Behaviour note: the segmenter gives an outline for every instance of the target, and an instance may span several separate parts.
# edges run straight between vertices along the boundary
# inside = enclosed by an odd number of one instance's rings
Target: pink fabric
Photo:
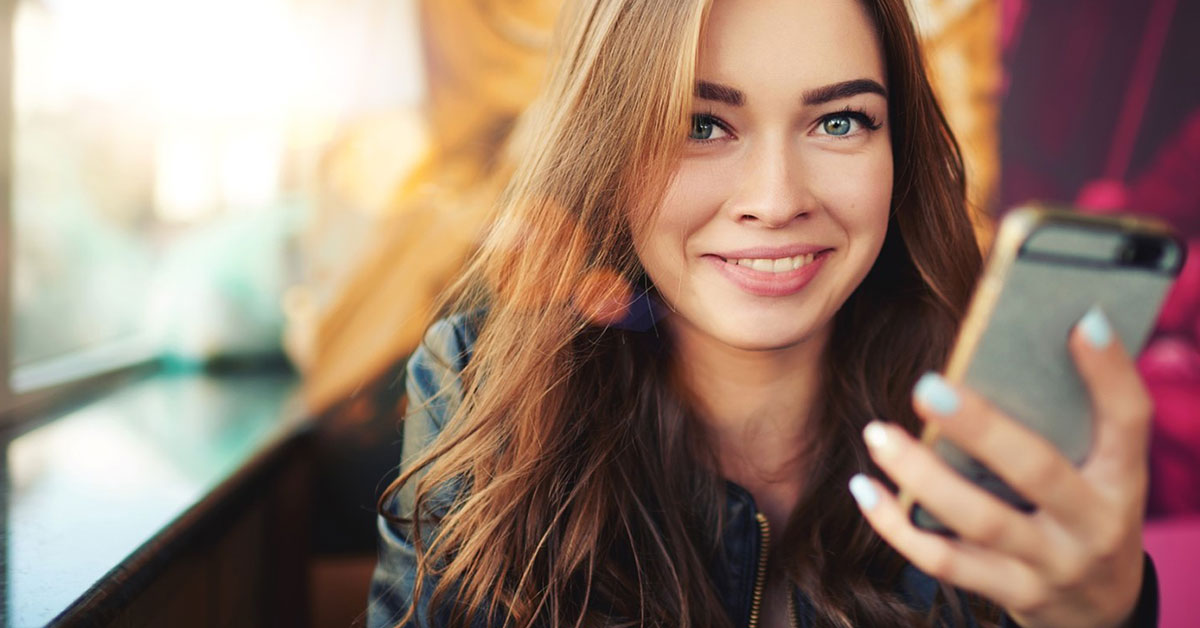
[[[1157,155],[1150,168],[1133,182],[1130,188],[1130,208],[1158,216],[1171,223],[1187,237],[1200,237],[1200,131],[1200,110],[1192,112],[1176,138]]]
[[[1174,226],[1188,240],[1188,259],[1182,272],[1167,298],[1151,339],[1137,364],[1152,394],[1156,408],[1150,454],[1151,484],[1147,514],[1150,518],[1200,513],[1200,110],[1193,113],[1179,135],[1160,152],[1148,170],[1129,185],[1109,180],[1094,181],[1080,190],[1076,203],[1088,211],[1104,213],[1124,207],[1136,212],[1161,218]]]
[[[1143,534],[1145,548],[1154,561],[1158,577],[1160,601],[1160,628],[1190,628],[1197,625],[1197,613],[1200,609],[1200,598],[1197,594],[1197,585],[1200,581],[1200,515],[1148,523]]]
[[[1147,511],[1149,518],[1200,512],[1200,417],[1197,410],[1200,406],[1200,353],[1194,340],[1181,336],[1164,336],[1153,340],[1139,361],[1139,368],[1153,397],[1156,409],[1151,445],[1151,482]]]

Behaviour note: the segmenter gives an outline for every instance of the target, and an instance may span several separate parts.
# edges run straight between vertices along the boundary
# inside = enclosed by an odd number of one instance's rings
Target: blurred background
[[[50,365],[87,357],[119,359],[114,354],[167,353],[185,360],[278,351],[282,328],[282,300],[289,287],[327,271],[336,272],[350,252],[302,251],[304,234],[319,220],[318,207],[336,207],[345,217],[327,237],[349,246],[366,232],[365,225],[386,203],[382,199],[423,144],[418,109],[425,94],[414,3],[371,0],[313,1],[269,0],[193,2],[19,0],[13,10],[11,253],[12,344],[9,353],[17,391],[60,380]],[[375,132],[354,134],[363,125],[375,125]]]
[[[308,411],[318,422],[313,552],[329,558],[314,590],[330,591],[329,618],[361,610],[373,552],[373,501],[397,463],[404,362],[430,321],[433,301],[471,252],[512,160],[502,148],[514,121],[536,92],[558,3],[548,0],[14,0],[1,14],[11,51],[0,139],[9,143],[0,211],[0,350],[0,421],[15,425],[39,407],[67,397],[75,384],[139,364],[156,369],[269,368],[299,372]],[[1192,254],[1139,364],[1157,401],[1149,516],[1164,521],[1200,515],[1200,69],[1200,3],[1175,0],[912,0],[937,90],[967,155],[971,202],[981,243],[1004,208],[1032,199],[1079,205],[1091,213],[1126,209],[1163,218],[1190,240]]]

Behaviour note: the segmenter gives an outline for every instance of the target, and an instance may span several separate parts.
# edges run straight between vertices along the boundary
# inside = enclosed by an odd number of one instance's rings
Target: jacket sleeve
[[[1144,552],[1144,568],[1142,584],[1137,602],[1130,618],[1125,625],[1128,628],[1157,628],[1159,624],[1159,608],[1160,600],[1157,573],[1153,562],[1149,554]],[[1019,624],[1006,614],[1001,625],[1005,628],[1019,628]]]
[[[422,345],[414,352],[407,365],[406,392],[408,396],[407,412],[403,422],[402,468],[416,460],[436,438],[462,398],[461,372],[470,356],[475,334],[461,315],[436,322],[430,329]],[[378,541],[378,561],[372,577],[367,614],[368,628],[393,627],[413,604],[417,556],[410,538],[409,526],[395,523],[380,515],[377,519]],[[383,505],[385,510],[395,516],[411,516],[416,476]],[[413,617],[404,627],[433,626],[444,623],[430,616],[429,600],[435,581],[427,579]],[[426,526],[422,530],[422,538],[427,542],[435,531]]]

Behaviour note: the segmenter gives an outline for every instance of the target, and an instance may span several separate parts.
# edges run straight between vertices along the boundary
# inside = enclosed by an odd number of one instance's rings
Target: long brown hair
[[[410,512],[403,513],[418,553],[415,600],[432,586],[432,605],[450,608],[452,625],[466,626],[475,615],[506,617],[512,625],[729,625],[708,569],[721,562],[720,517],[725,498],[722,481],[697,460],[708,452],[671,377],[669,335],[634,332],[592,324],[580,313],[578,287],[600,271],[622,277],[632,286],[649,286],[633,252],[630,233],[646,215],[631,210],[660,195],[688,128],[698,47],[708,5],[706,0],[589,0],[570,3],[561,16],[554,65],[542,97],[524,119],[512,147],[522,159],[498,209],[496,224],[449,301],[446,312],[486,311],[472,359],[461,375],[462,395],[442,434],[419,460],[405,462],[405,470],[380,499],[381,513],[400,488],[414,491]],[[921,372],[943,365],[981,261],[967,212],[962,157],[927,82],[915,34],[902,0],[865,0],[887,58],[894,171],[892,214],[882,252],[867,277],[838,313],[827,352],[825,391],[811,446],[805,488],[778,548],[777,565],[811,596],[820,625],[891,625],[923,622],[891,589],[902,562],[862,519],[844,487],[852,473],[872,469],[858,432],[872,418],[884,417],[916,430],[908,390]],[[437,510],[435,493],[456,486],[450,508]],[[438,525],[435,539],[421,533],[426,522]]]

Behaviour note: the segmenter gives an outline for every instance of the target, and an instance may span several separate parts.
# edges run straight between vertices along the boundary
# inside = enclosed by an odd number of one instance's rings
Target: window
[[[18,0],[7,19],[13,52],[6,94],[12,180],[0,231],[7,234],[0,291],[3,299],[0,412],[25,395],[167,354],[201,358],[226,350],[263,351],[277,348],[282,319],[278,306],[292,270],[290,239],[315,202],[312,182],[323,152],[344,121],[365,113],[414,106],[422,95],[413,3],[378,0],[106,0]]]

